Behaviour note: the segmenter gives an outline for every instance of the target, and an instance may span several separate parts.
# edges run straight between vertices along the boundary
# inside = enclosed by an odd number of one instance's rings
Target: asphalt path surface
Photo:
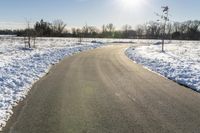
[[[124,51],[128,46],[126,45],[117,45],[115,46],[108,46],[68,57],[52,68],[48,75],[35,84],[26,100],[25,100],[16,108],[13,116],[6,127],[3,132],[8,133],[200,133],[200,94],[177,84],[156,74],[145,69],[141,66],[132,62],[132,61],[125,56]]]

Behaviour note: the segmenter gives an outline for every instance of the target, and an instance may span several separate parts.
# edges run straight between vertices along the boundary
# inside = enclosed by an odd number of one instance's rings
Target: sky
[[[84,25],[90,25],[100,27],[104,24],[112,23],[118,28],[119,28],[126,24],[132,25],[133,27],[139,24],[142,24],[149,21],[156,21],[158,17],[155,14],[155,12],[160,13],[161,11],[161,6],[165,6],[168,5],[170,9],[170,17],[171,21],[177,21],[196,20],[200,20],[200,14],[199,16],[200,8],[200,0],[1,0],[0,5],[0,29],[15,29],[24,28],[27,20],[33,23],[41,19],[52,22],[54,20],[58,19],[62,19],[66,23],[68,27],[81,27]]]

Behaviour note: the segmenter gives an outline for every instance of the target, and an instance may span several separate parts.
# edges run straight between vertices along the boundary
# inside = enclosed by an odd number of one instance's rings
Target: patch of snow
[[[161,52],[161,46],[159,42],[154,45],[156,43],[152,43],[153,45],[145,46],[141,46],[134,48],[133,47],[126,50],[126,55],[131,59],[137,63],[141,64],[147,68],[164,76],[181,84],[189,87],[196,91],[200,91],[200,42],[196,41],[172,41],[172,42],[165,45],[165,52]]]

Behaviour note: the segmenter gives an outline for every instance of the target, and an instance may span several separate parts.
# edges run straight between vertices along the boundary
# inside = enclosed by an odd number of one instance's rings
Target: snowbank
[[[158,42],[153,45],[147,46],[142,46],[135,48],[130,48],[126,51],[126,55],[135,62],[143,65],[149,69],[158,73],[164,76],[181,84],[189,87],[196,91],[200,91],[200,42],[178,41],[173,41],[170,43],[165,45],[165,52],[161,52],[161,44],[160,46]]]

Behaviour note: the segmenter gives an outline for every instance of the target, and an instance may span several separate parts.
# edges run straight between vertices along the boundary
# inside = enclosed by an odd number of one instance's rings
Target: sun
[[[123,5],[129,6],[138,5],[139,4],[139,0],[123,0],[121,1],[125,4]]]
[[[122,7],[123,6],[125,8],[138,8],[142,5],[142,1],[144,0],[117,0],[119,1],[119,5],[120,3]]]

